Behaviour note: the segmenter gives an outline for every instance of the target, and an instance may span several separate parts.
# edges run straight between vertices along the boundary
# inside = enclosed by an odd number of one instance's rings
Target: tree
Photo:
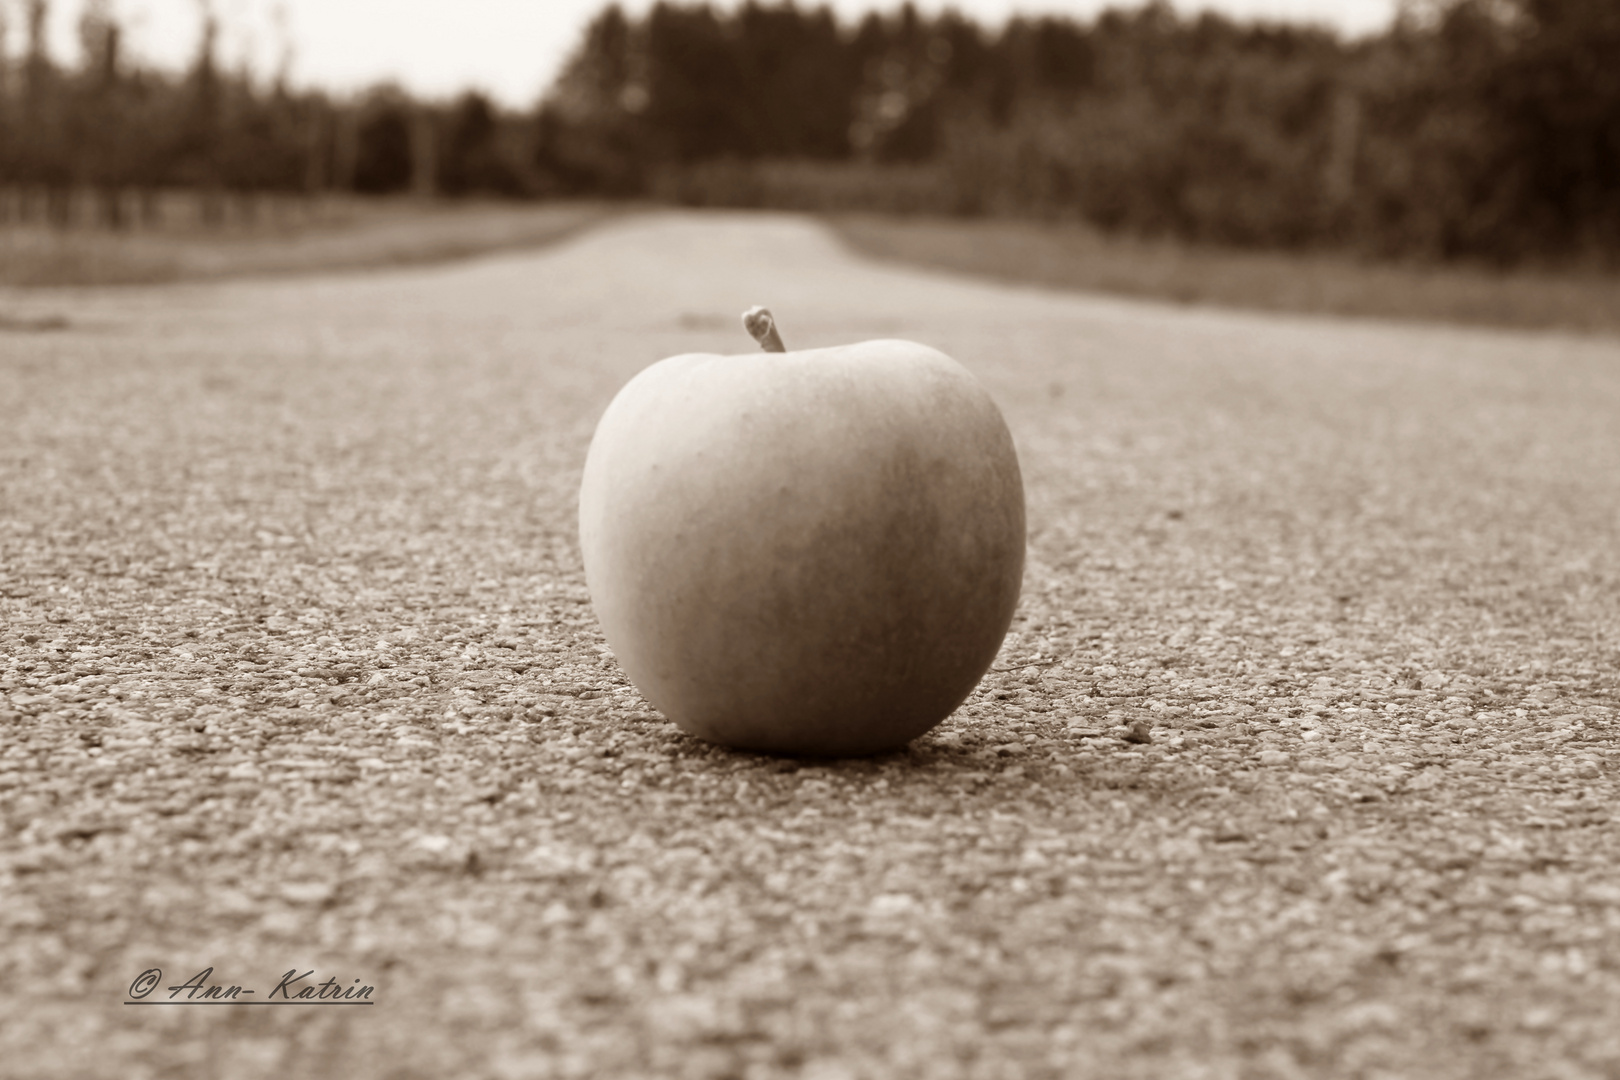
[[[856,117],[850,136],[855,149],[864,157],[884,162],[918,162],[932,157],[937,150],[943,102],[938,98],[952,57],[952,44],[946,36],[935,35],[910,2],[903,5],[894,19],[878,21],[873,17],[864,22],[855,43],[862,60],[854,105]]]
[[[0,191],[4,191],[16,182],[17,156],[17,134],[11,98],[11,74],[5,45],[9,37],[9,26],[7,22],[7,7],[0,4]],[[8,201],[0,201],[0,224],[9,215],[11,208]]]
[[[397,87],[385,86],[374,90],[362,107],[356,134],[356,154],[353,171],[353,186],[356,191],[369,194],[401,193],[409,189],[413,175],[412,124],[412,104]]]
[[[128,123],[122,87],[121,57],[122,29],[113,15],[109,0],[88,0],[78,22],[83,65],[70,119],[70,140],[75,152],[74,176],[78,183],[91,185],[97,192],[102,222],[111,228],[121,228],[126,224],[120,190],[132,177],[131,127]]]
[[[525,186],[522,176],[504,154],[501,136],[501,120],[493,104],[484,95],[469,91],[458,99],[447,119],[439,162],[439,187],[446,195],[461,196],[479,192],[512,196],[522,194]]]
[[[220,190],[224,180],[221,159],[221,139],[224,116],[224,90],[217,62],[219,22],[207,0],[197,0],[202,16],[202,31],[196,56],[186,81],[185,100],[173,149],[178,176],[185,184],[201,191],[203,219],[211,225],[223,221],[224,208]]]
[[[1614,251],[1620,244],[1620,7],[1611,0],[1513,0],[1505,26],[1507,47],[1494,56],[1482,88],[1501,140],[1503,156],[1515,163],[1520,186],[1525,247],[1584,246]]]
[[[631,195],[643,190],[648,149],[643,119],[649,96],[643,60],[632,40],[632,26],[617,4],[608,6],[588,24],[581,44],[568,61],[535,115],[532,163],[544,188],[564,194],[591,192],[612,195]]]
[[[718,16],[707,6],[685,8],[662,2],[654,6],[645,24],[646,100],[644,133],[656,158],[682,164],[723,156],[752,157],[755,151],[747,113],[749,90],[739,59]]]
[[[830,12],[824,8],[806,16],[791,5],[767,8],[749,1],[735,16],[732,48],[737,57],[737,78],[746,91],[742,94],[741,139],[735,151],[746,156],[833,158],[848,156],[855,73]]]
[[[49,0],[26,0],[27,41],[22,73],[22,88],[17,129],[17,163],[15,174],[24,187],[44,189],[45,211],[48,220],[58,225],[65,224],[69,218],[71,171],[67,151],[61,75],[50,59],[46,29],[49,16]]]

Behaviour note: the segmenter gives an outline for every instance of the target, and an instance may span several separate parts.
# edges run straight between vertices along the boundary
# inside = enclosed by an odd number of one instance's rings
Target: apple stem
[[[774,319],[769,310],[761,306],[754,306],[744,313],[742,319],[745,328],[765,352],[783,353],[787,351],[782,339],[777,330]]]

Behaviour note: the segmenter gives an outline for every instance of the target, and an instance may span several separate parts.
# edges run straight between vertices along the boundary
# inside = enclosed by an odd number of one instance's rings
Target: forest
[[[394,85],[346,96],[220,65],[218,21],[209,18],[187,71],[156,70],[125,55],[123,31],[106,0],[87,0],[79,19],[81,60],[69,66],[51,56],[44,35],[50,0],[3,6],[0,57],[0,220],[125,229],[153,224],[174,190],[193,192],[203,222],[225,222],[268,197],[332,193],[654,200],[687,204],[1077,220],[1111,231],[1236,246],[1343,249],[1396,259],[1620,263],[1620,5],[1611,0],[1413,0],[1383,33],[1350,41],[1320,27],[1179,15],[1164,3],[1109,10],[1090,21],[1042,16],[987,28],[952,12],[930,17],[907,5],[845,25],[824,8],[750,2],[734,7],[660,2],[639,18],[609,5],[594,18],[556,81],[529,111],[503,109],[476,91],[448,101],[420,100]]]

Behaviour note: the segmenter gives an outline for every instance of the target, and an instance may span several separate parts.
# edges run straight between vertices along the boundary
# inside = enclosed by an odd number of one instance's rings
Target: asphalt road
[[[0,294],[0,932],[0,1075],[23,1077],[696,1078],[1309,1077],[1614,1078],[1620,1065],[1620,341],[1237,314],[1038,292],[858,263],[807,221],[777,217],[663,215],[632,219],[542,252],[401,272],[105,292]],[[678,351],[749,351],[737,315],[756,302],[773,308],[790,348],[899,336],[938,346],[977,372],[1003,407],[1024,463],[1031,536],[1024,598],[998,667],[957,715],[898,755],[829,764],[729,753],[680,736],[623,681],[590,615],[574,535],[576,485],[595,417],[634,371]],[[254,991],[373,988],[367,1005],[180,1004],[188,982]]]

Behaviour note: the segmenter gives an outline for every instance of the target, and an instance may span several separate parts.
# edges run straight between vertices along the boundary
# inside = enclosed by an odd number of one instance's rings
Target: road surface
[[[1240,314],[1010,288],[854,261],[812,223],[794,217],[660,214],[629,219],[545,251],[404,271],[137,290],[0,295],[0,883],[0,1073],[33,1077],[789,1077],[1604,1077],[1620,1067],[1620,341]],[[751,349],[737,316],[756,302],[773,308],[790,348],[898,336],[938,346],[976,371],[1003,407],[1024,464],[1031,536],[1024,600],[996,669],[957,715],[903,753],[854,762],[791,761],[720,751],[679,735],[623,681],[590,615],[573,531],[576,488],[593,422],[622,382],[663,355]],[[207,985],[258,1003],[324,993],[306,1007],[200,1004]]]

